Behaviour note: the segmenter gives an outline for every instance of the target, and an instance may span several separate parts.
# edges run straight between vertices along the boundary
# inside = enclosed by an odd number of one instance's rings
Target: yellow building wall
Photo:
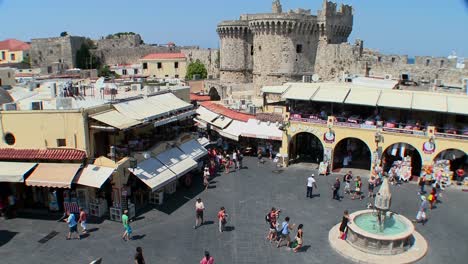
[[[24,57],[28,55],[30,53],[27,51],[14,51],[4,50],[0,50],[0,64],[13,63],[20,63],[23,61]],[[5,58],[3,61],[2,56],[2,52],[5,52]],[[14,60],[11,59],[11,55],[14,54]]]
[[[323,146],[324,150],[331,149],[332,154],[336,145],[342,140],[348,138],[356,138],[361,140],[366,143],[372,153],[376,150],[375,135],[378,130],[374,129],[349,128],[323,124],[316,124],[303,122],[291,121],[289,126],[283,134],[282,146],[279,152],[284,155],[289,153],[289,144],[294,136],[301,132],[305,132],[313,134],[319,139]],[[382,147],[382,151],[396,143],[406,143],[412,145],[419,153],[422,159],[422,165],[431,164],[438,154],[447,149],[457,149],[468,153],[468,140],[463,140],[434,137],[436,148],[433,154],[426,154],[423,150],[423,144],[431,139],[429,135],[424,136],[410,135],[382,131],[380,132],[383,137],[383,142],[379,143],[379,147]],[[335,133],[335,141],[332,143],[326,143],[323,138],[325,133],[329,131],[329,126]]]
[[[170,60],[142,60],[141,63],[147,63],[147,69],[143,69],[143,74],[155,78],[176,78],[176,75],[178,75],[178,78],[184,79],[186,75],[187,68],[187,64],[185,59],[172,59]],[[158,69],[157,65],[159,61],[162,64],[162,68]],[[178,68],[175,68],[175,62],[178,62]]]
[[[86,151],[89,156],[88,135],[88,126],[85,113],[80,111],[0,111],[0,129],[2,138],[0,144],[0,148],[34,149],[57,148],[57,139],[66,139],[66,146],[63,148],[73,148]],[[12,146],[6,143],[4,138],[6,133],[11,133],[15,138],[15,142]]]

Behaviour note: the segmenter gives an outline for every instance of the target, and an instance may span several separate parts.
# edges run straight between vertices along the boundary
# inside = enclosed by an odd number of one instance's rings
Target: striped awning
[[[81,164],[57,163],[40,163],[36,168],[26,180],[26,185],[29,186],[45,187],[60,188],[71,188],[71,185],[78,171],[81,167]]]

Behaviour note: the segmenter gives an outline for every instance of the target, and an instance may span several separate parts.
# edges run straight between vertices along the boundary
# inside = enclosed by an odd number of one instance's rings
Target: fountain
[[[424,256],[427,250],[427,243],[421,235],[415,231],[415,227],[411,221],[405,217],[390,211],[391,203],[392,198],[387,178],[384,178],[382,185],[374,201],[373,209],[364,210],[355,212],[350,215],[351,223],[348,224],[347,237],[345,241],[338,239],[338,233],[337,229],[339,225],[336,226],[330,231],[329,238],[331,244],[339,253],[356,261],[370,263],[380,263],[392,259],[392,263],[410,263],[416,261]]]

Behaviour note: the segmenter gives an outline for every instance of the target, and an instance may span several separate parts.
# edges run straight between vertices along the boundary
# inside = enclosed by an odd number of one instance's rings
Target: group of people
[[[76,239],[81,239],[81,235],[78,231],[78,223],[80,223],[82,230],[82,234],[86,234],[88,233],[87,226],[87,218],[88,218],[87,214],[83,208],[79,208],[80,211],[78,221],[76,218],[75,214],[70,212],[71,211],[66,211],[66,215],[67,217],[63,220],[68,224],[69,230],[68,234],[66,238],[68,240],[70,240],[73,233],[76,235]]]
[[[209,164],[207,165],[210,175],[214,175],[218,169],[220,170],[224,170],[226,174],[230,172],[230,168],[234,166],[234,170],[239,170],[243,168],[243,154],[239,149],[235,149],[231,152],[220,150],[222,149],[213,148],[208,150],[209,158]]]
[[[201,198],[197,198],[195,204],[195,213],[196,215],[195,224],[193,228],[196,229],[204,224],[204,214],[205,208],[204,203],[203,203]],[[218,225],[218,229],[220,233],[221,233],[225,231],[228,217],[225,207],[221,207],[217,214]]]
[[[294,240],[291,240],[290,233],[296,228],[296,224],[290,224],[290,219],[287,215],[284,220],[280,225],[278,221],[281,210],[277,209],[274,206],[266,215],[265,219],[269,226],[269,230],[266,239],[272,242],[277,242],[277,248],[281,247],[283,241],[287,241],[286,246],[291,249],[291,244],[294,252],[300,251],[303,245],[303,224],[299,224],[297,227],[296,235]]]

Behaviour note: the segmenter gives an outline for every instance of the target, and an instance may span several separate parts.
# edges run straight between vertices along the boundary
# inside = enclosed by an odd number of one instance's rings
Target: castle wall
[[[185,54],[187,59],[189,63],[193,61],[200,60],[205,66],[207,70],[208,74],[208,79],[215,79],[220,78],[220,54],[219,50],[215,49],[207,49],[194,48],[190,49],[182,49],[181,52]]]

